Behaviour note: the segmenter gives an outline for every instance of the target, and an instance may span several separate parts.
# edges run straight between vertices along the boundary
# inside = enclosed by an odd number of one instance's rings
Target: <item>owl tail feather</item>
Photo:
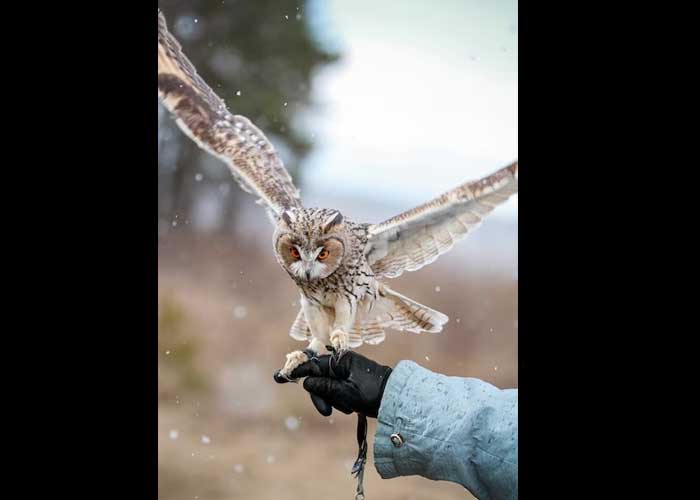
[[[427,332],[430,333],[436,333],[441,332],[443,327],[449,320],[448,316],[415,301],[393,290],[387,286],[382,284],[378,290],[378,298],[385,313],[381,315],[384,320],[382,326],[399,330],[403,330],[415,333]]]

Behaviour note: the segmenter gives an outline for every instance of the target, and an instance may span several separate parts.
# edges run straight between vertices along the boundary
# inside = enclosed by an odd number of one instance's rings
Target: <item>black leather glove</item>
[[[310,393],[313,404],[322,415],[329,416],[332,412],[332,407],[346,414],[355,412],[376,418],[378,413],[385,386],[392,371],[390,367],[381,365],[353,351],[343,353],[339,361],[332,355],[325,355],[315,359],[309,360],[292,371],[290,378],[294,379],[306,377],[302,386]]]

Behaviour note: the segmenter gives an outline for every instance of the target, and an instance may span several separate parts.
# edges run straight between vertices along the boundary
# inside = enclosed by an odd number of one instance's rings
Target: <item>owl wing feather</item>
[[[450,250],[455,242],[463,238],[479,226],[483,218],[497,206],[503,203],[518,190],[518,161],[479,180],[465,183],[424,204],[368,228],[368,243],[365,251],[366,257],[376,277],[394,278],[406,271],[415,271],[432,262],[440,255]]]
[[[168,30],[164,16],[158,11],[158,92],[164,104],[174,116],[179,127],[201,148],[226,163],[237,182],[245,191],[259,196],[259,201],[277,216],[287,208],[301,207],[299,193],[273,146],[259,129],[243,116],[230,114],[223,101],[198,74],[192,63],[184,54],[179,43]]]

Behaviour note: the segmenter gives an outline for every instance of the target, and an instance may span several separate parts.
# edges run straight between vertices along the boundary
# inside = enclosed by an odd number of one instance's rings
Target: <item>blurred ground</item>
[[[273,258],[271,244],[261,245],[250,238],[222,237],[189,232],[181,229],[159,238],[159,480],[159,498],[171,500],[268,499],[352,499],[355,481],[348,472],[356,454],[355,417],[334,413],[330,419],[318,416],[302,387],[290,384],[276,385],[271,376],[281,366],[285,353],[303,346],[286,334],[298,310],[298,295],[293,284]],[[429,267],[392,281],[393,288],[449,315],[451,319],[442,335],[388,332],[387,340],[379,346],[363,346],[359,351],[391,366],[404,358],[445,374],[478,377],[500,387],[517,387],[517,275],[508,270],[479,271],[479,266],[446,255]],[[456,499],[472,498],[460,485],[411,477],[382,480],[374,469],[371,452],[364,485],[368,498],[389,500]],[[370,451],[376,423],[370,419]]]

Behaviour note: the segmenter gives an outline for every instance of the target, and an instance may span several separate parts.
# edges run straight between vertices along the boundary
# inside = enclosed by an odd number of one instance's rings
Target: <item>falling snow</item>
[[[441,291],[441,287],[439,286],[435,286],[435,292],[439,293]]]
[[[269,464],[274,464],[276,459],[274,455],[268,455],[266,459],[266,462]]]
[[[430,360],[429,356],[425,356],[425,360],[429,362]]]
[[[201,442],[204,444],[209,444],[211,441],[210,437],[206,435],[202,435],[201,438]]]
[[[179,432],[176,430],[174,429],[169,431],[169,436],[171,440],[176,440],[179,436]]]
[[[236,92],[236,96],[241,96],[242,94],[241,90],[237,90]]]
[[[287,429],[291,431],[295,431],[299,428],[300,424],[299,419],[296,417],[292,416],[288,416],[285,420],[285,425]]]
[[[244,319],[247,315],[247,308],[244,306],[236,306],[234,309],[234,314],[235,318],[240,319]]]
[[[198,182],[201,182],[203,179],[203,175],[201,173],[197,173],[195,176],[195,180]]]
[[[234,470],[235,472],[240,474],[241,473],[244,471],[244,466],[241,464],[235,464],[234,466]]]

